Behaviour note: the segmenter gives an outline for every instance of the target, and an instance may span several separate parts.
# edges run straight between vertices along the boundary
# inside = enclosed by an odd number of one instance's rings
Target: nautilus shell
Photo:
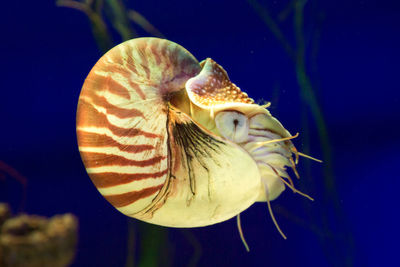
[[[79,99],[77,114],[77,131],[79,150],[88,174],[99,191],[109,203],[125,215],[155,224],[174,227],[193,227],[211,225],[234,217],[257,201],[268,201],[277,198],[285,188],[285,184],[295,190],[286,171],[286,166],[294,166],[292,156],[296,154],[291,135],[270,113],[265,106],[258,105],[235,85],[230,80],[226,71],[209,57],[200,63],[186,49],[168,40],[153,38],[138,38],[123,43],[110,50],[94,66],[84,83]]]

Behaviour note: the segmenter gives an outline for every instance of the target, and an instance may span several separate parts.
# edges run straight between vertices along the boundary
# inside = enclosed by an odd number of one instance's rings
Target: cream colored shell
[[[293,148],[290,141],[268,143],[268,141],[292,136],[264,107],[258,105],[230,81],[226,71],[210,58],[200,63],[184,48],[170,41],[156,38],[139,38],[122,43],[109,51],[96,63],[85,81],[79,99],[77,115],[77,132],[79,149],[88,174],[99,191],[115,208],[128,216],[159,225],[175,227],[192,227],[209,225],[229,219],[246,209],[255,202],[276,199],[285,187],[281,177],[288,177],[285,168],[290,165]],[[229,128],[225,121],[232,118],[244,119],[239,133],[230,133],[237,128]]]

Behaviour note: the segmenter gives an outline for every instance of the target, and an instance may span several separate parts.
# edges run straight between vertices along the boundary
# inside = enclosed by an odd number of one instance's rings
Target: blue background
[[[92,36],[87,18],[81,13],[72,9],[56,7],[54,1],[8,1],[2,4],[0,55],[0,159],[16,169],[28,178],[27,199],[24,210],[29,213],[49,216],[70,211],[80,218],[80,237],[77,257],[73,266],[124,266],[126,254],[127,220],[101,197],[86,174],[77,149],[75,127],[75,113],[80,89],[87,74],[101,55]],[[354,247],[350,253],[354,266],[393,266],[398,262],[399,218],[399,148],[400,98],[399,88],[400,6],[397,1],[320,1],[315,9],[315,0],[306,4],[305,25],[306,33],[314,27],[320,27],[319,50],[314,62],[309,67],[328,126],[334,155],[333,164],[338,192],[337,197],[343,211],[342,218],[329,218],[335,226],[333,233],[340,236],[345,230],[351,233],[354,244],[336,242],[333,247],[338,250]],[[213,58],[227,70],[232,81],[253,98],[272,101],[271,111],[289,131],[302,133],[299,91],[293,63],[262,21],[245,1],[215,1],[147,0],[134,2],[129,5],[148,19],[169,39],[182,45],[198,59]],[[326,251],[307,225],[318,225],[318,221],[306,213],[311,210],[318,215],[325,208],[319,200],[323,197],[317,182],[311,187],[310,178],[294,182],[316,199],[315,203],[304,204],[301,198],[288,190],[272,205],[285,208],[307,222],[305,226],[277,213],[278,222],[288,237],[286,241],[279,236],[269,217],[265,203],[256,204],[242,214],[242,225],[252,252],[245,252],[237,233],[235,220],[191,231],[201,244],[201,266],[341,266],[343,258]],[[180,229],[169,229],[166,252],[173,266],[186,266],[193,253],[193,247]],[[8,201],[16,212],[22,193],[21,186],[11,178],[0,180],[0,201]],[[312,126],[308,134],[312,143],[311,155],[321,157],[316,129]],[[274,16],[285,6],[279,1],[260,1],[269,7]],[[290,18],[282,26],[283,32],[293,41],[292,22]],[[322,168],[322,164],[310,163],[314,174],[311,179],[318,181]],[[318,25],[315,21],[318,13],[314,10],[322,12],[324,19]],[[135,222],[136,232],[140,237],[142,224]],[[299,139],[294,142],[301,151],[302,145]],[[136,243],[138,250],[136,257],[140,257],[140,242]]]

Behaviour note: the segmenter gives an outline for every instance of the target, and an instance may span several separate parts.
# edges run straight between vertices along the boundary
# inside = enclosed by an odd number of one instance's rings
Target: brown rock
[[[77,232],[78,222],[76,217],[71,214],[58,215],[48,219],[44,217],[36,216],[21,215],[7,220],[2,226],[0,234],[0,266],[15,267],[59,267],[68,266],[72,261],[75,254],[77,239]]]
[[[2,225],[9,217],[11,217],[11,212],[8,204],[4,203],[0,203],[0,230]]]

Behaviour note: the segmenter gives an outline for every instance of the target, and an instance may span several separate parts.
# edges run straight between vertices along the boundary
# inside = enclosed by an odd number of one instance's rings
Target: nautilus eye
[[[218,113],[215,117],[215,122],[218,129],[222,136],[236,143],[240,143],[246,141],[247,139],[249,127],[249,121],[247,117],[243,114],[239,112],[235,111],[223,111]]]
[[[175,227],[193,227],[209,225],[229,219],[243,211],[257,201],[268,201],[277,197],[284,190],[284,185],[292,186],[284,180],[288,177],[285,168],[293,162],[291,158],[294,150],[289,139],[293,138],[283,127],[263,106],[258,105],[235,85],[230,80],[225,70],[210,58],[199,63],[186,49],[170,41],[156,38],[138,38],[123,43],[113,48],[100,59],[87,76],[79,98],[77,114],[77,135],[79,148],[84,165],[95,186],[111,205],[126,215],[151,223]]]

